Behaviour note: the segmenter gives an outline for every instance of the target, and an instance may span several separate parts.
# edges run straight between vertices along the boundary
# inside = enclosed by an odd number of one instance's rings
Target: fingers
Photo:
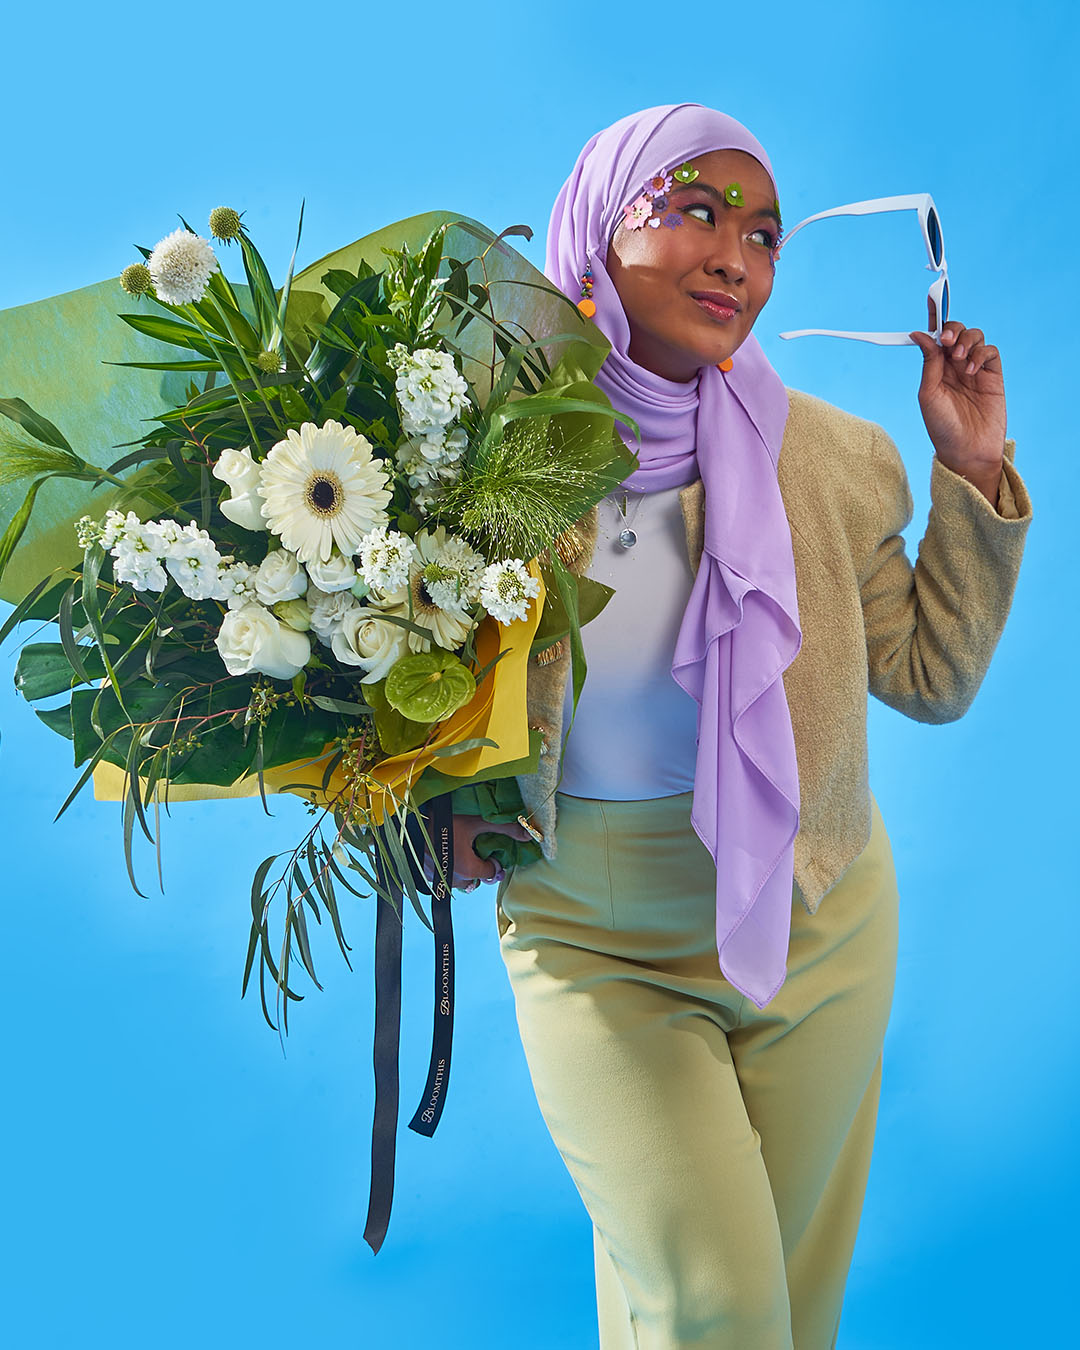
[[[996,347],[986,343],[983,331],[976,328],[967,328],[959,321],[951,321],[943,327],[940,349],[929,334],[914,332],[910,334],[913,341],[921,349],[925,361],[932,357],[936,351],[941,353],[955,372],[971,376],[985,369],[997,374],[1000,370],[1000,353]]]

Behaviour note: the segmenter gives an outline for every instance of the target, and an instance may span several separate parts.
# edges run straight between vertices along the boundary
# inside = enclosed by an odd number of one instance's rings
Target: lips
[[[691,297],[707,315],[719,321],[729,321],[742,309],[741,305],[735,298],[725,293],[717,292],[693,292]]]

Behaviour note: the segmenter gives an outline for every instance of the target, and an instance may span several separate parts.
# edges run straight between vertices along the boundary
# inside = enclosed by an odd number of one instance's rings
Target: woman
[[[956,719],[975,695],[1007,616],[1031,508],[1007,446],[1000,358],[978,330],[949,322],[940,340],[914,333],[924,359],[919,401],[934,450],[931,515],[914,570],[899,538],[913,508],[900,456],[882,430],[782,385],[750,332],[772,291],[779,233],[778,192],[765,151],[739,123],[695,104],[645,110],[592,137],[556,200],[548,243],[548,276],[588,311],[613,344],[598,382],[640,430],[638,469],[560,545],[572,568],[615,586],[616,596],[583,632],[589,672],[560,770],[558,749],[569,721],[568,654],[556,645],[530,670],[530,715],[549,748],[537,774],[519,780],[531,829],[542,835],[544,859],[513,871],[499,888],[499,937],[539,1106],[593,1221],[602,1350],[724,1347],[733,1350],[826,1350],[834,1345],[870,1160],[896,957],[896,885],[888,839],[867,782],[866,690],[920,721]],[[458,879],[494,879],[470,844],[487,822],[458,816],[454,839]]]

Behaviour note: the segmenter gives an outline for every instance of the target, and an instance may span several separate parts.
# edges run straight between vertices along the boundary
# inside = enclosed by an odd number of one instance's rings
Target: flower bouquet
[[[562,561],[578,519],[635,466],[614,428],[614,410],[592,382],[608,348],[596,330],[502,241],[474,222],[441,216],[401,223],[275,285],[239,214],[221,207],[210,215],[210,235],[238,248],[247,285],[228,281],[212,244],[185,224],[125,270],[120,281],[139,309],[120,316],[138,341],[133,358],[111,368],[143,382],[137,402],[151,428],[105,468],[84,458],[52,421],[18,396],[0,399],[7,428],[0,439],[0,568],[19,572],[0,640],[26,619],[56,623],[58,640],[27,642],[17,664],[16,685],[34,703],[70,691],[70,702],[37,710],[46,725],[72,740],[79,775],[59,814],[93,778],[98,795],[122,800],[125,860],[135,889],[134,835],[158,841],[157,808],[172,797],[296,792],[307,800],[312,825],[292,849],[265,859],[254,874],[244,992],[257,959],[264,1018],[287,1032],[294,957],[319,988],[306,915],[327,916],[347,961],[342,910],[353,896],[376,893],[376,1118],[367,1238],[377,1252],[389,1220],[397,1107],[397,1034],[403,894],[436,937],[436,1021],[428,1083],[411,1127],[432,1134],[446,1097],[452,1020],[452,794],[520,811],[514,776],[534,771],[539,754],[560,752],[526,723],[527,662],[561,642],[570,646],[575,702],[585,673],[579,627],[601,609],[611,591],[572,572]],[[499,838],[525,864],[537,846]],[[278,1025],[267,1007],[266,977],[277,987]],[[147,390],[171,392],[170,406],[151,405]],[[284,928],[278,941],[270,936],[277,905]],[[33,517],[41,493],[45,526]]]

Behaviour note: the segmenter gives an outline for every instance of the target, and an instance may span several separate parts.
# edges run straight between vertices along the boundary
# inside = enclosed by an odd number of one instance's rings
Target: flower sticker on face
[[[745,204],[740,183],[733,182],[725,186],[724,191],[724,198],[728,205],[735,207],[740,207]]]
[[[624,208],[624,223],[627,229],[640,229],[648,223],[653,210],[650,198],[642,194]]]
[[[670,174],[661,172],[648,179],[644,186],[645,193],[654,197],[663,197],[672,189],[672,178]]]
[[[699,171],[690,164],[690,162],[686,162],[676,169],[675,169],[672,176],[679,183],[684,185],[694,182],[699,175]]]

